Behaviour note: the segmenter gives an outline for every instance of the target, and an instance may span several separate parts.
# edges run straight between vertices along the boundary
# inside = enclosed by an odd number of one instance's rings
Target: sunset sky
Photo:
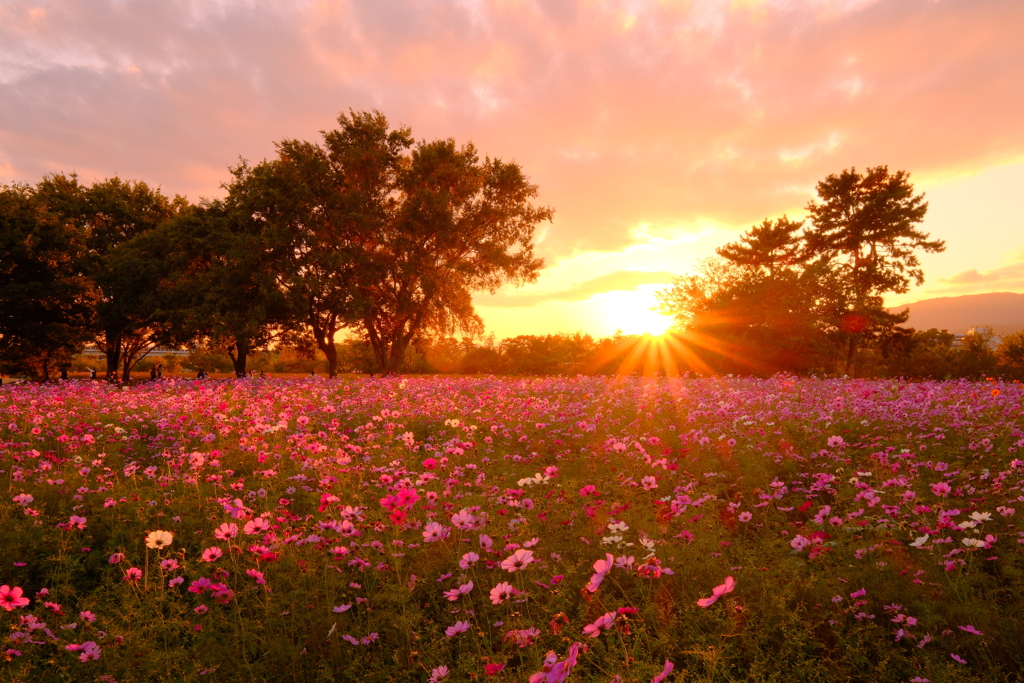
[[[482,154],[518,162],[556,214],[539,235],[538,250],[549,265],[535,285],[476,297],[478,311],[496,337],[581,330],[598,336],[649,329],[653,292],[767,216],[802,217],[817,181],[844,168],[883,165],[906,171],[931,204],[923,229],[948,243],[946,253],[924,256],[926,286],[887,301],[893,305],[931,297],[998,291],[1024,292],[1024,3],[1019,0],[433,0],[350,0],[346,2],[243,0],[0,0],[0,183],[37,182],[45,173],[75,171],[87,182],[119,174],[191,198],[220,196],[231,164],[274,156],[274,141],[289,138],[317,140],[343,110],[377,109],[421,139],[472,141]]]

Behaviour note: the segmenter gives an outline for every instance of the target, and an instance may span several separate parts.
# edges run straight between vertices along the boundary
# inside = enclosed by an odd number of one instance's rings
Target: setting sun
[[[652,309],[658,304],[654,292],[662,287],[657,285],[639,286],[635,291],[612,291],[593,297],[601,302],[601,314],[605,321],[626,335],[648,334],[655,335],[662,335],[672,326],[673,319]]]

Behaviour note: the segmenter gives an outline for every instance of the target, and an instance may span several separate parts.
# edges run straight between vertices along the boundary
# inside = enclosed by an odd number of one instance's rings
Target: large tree
[[[162,318],[170,322],[179,339],[198,338],[206,340],[210,347],[221,350],[230,357],[235,374],[240,377],[246,375],[249,356],[275,340],[289,319],[290,311],[277,284],[276,262],[262,231],[264,224],[245,214],[245,207],[218,200],[207,200],[182,212],[162,226],[137,239],[138,246],[152,253],[164,254],[162,277],[157,289]]]
[[[295,140],[279,142],[277,159],[237,168],[227,202],[246,208],[240,213],[263,225],[267,253],[274,253],[279,286],[306,332],[327,358],[332,377],[337,369],[335,337],[343,327],[360,329],[369,341],[382,371],[400,370],[406,349],[418,335],[478,331],[481,325],[470,300],[473,291],[533,280],[544,263],[533,256],[533,233],[538,222],[551,218],[552,210],[531,204],[537,193],[517,164],[479,158],[471,143],[459,148],[452,140],[415,143],[408,128],[392,129],[384,116],[376,111],[341,114],[337,130],[323,132],[323,145]]]
[[[805,235],[807,256],[825,259],[835,264],[842,274],[841,283],[847,303],[834,324],[846,341],[845,373],[852,376],[856,373],[859,349],[865,340],[885,336],[893,327],[906,320],[906,315],[888,314],[883,305],[883,296],[888,293],[906,293],[912,281],[919,285],[925,280],[916,252],[942,252],[945,248],[943,240],[934,240],[916,227],[923,221],[928,207],[923,194],[916,194],[906,171],[890,172],[886,166],[876,166],[861,174],[853,168],[829,176],[817,185],[818,201],[811,201],[806,208],[813,226]]]
[[[373,276],[359,283],[366,302],[362,323],[383,370],[399,370],[406,348],[417,335],[426,332],[443,335],[458,331],[474,334],[482,331],[482,324],[472,305],[472,291],[494,291],[508,281],[517,284],[533,281],[544,263],[533,254],[533,237],[536,224],[553,217],[551,208],[532,206],[538,188],[528,182],[517,164],[489,158],[480,159],[471,143],[459,148],[451,139],[418,144],[400,178],[401,204],[370,255],[372,266],[366,273]]]
[[[0,327],[0,364],[12,371],[25,372],[40,379],[48,379],[51,369],[67,363],[88,337],[88,328],[91,318],[91,291],[88,281],[80,273],[80,265],[85,252],[84,234],[52,212],[37,200],[35,191],[27,185],[0,186]]]
[[[124,181],[115,177],[86,186],[80,183],[75,175],[54,174],[44,178],[36,187],[35,197],[46,209],[84,235],[86,254],[81,264],[83,273],[90,281],[94,294],[94,342],[106,355],[108,379],[115,379],[120,368],[123,380],[127,381],[136,362],[156,346],[174,341],[168,325],[158,314],[157,285],[160,279],[163,255],[140,248],[134,240],[161,225],[186,206],[187,202],[179,197],[171,200],[141,181]]]

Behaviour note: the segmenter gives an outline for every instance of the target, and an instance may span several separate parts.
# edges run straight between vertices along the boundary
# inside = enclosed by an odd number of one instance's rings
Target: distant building
[[[956,334],[952,345],[955,349],[965,347],[967,338],[976,335],[987,334],[991,336],[987,345],[989,349],[994,349],[998,347],[1002,339],[1002,335],[995,334],[991,326],[975,326],[968,329],[966,334]]]
[[[155,357],[172,356],[184,358],[190,354],[189,350],[170,349],[158,347],[148,353],[146,357]],[[102,360],[106,358],[106,354],[97,348],[93,347],[88,347],[78,355],[88,359]]]

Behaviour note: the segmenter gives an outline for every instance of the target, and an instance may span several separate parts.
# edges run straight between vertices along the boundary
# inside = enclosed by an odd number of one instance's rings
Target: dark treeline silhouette
[[[483,326],[472,305],[472,292],[534,281],[544,262],[533,255],[535,226],[553,216],[552,210],[532,204],[538,193],[517,164],[479,156],[472,144],[458,146],[452,139],[415,142],[408,128],[394,128],[376,111],[341,114],[338,129],[324,132],[322,144],[293,140],[278,142],[276,158],[251,165],[244,161],[232,169],[226,198],[192,204],[180,197],[170,199],[144,183],[111,179],[85,186],[75,175],[53,174],[34,185],[0,186],[0,363],[3,369],[47,380],[56,368],[66,368],[83,345],[93,342],[106,356],[106,378],[127,380],[139,361],[158,346],[201,345],[228,355],[236,375],[246,374],[250,355],[276,345],[323,352],[331,377],[338,371],[335,337],[342,329],[357,333],[371,348],[379,372],[401,370],[409,345],[423,337],[482,333]]]
[[[537,193],[516,164],[478,156],[474,147],[449,140],[415,143],[408,128],[393,129],[379,112],[349,112],[318,144],[289,139],[278,143],[276,159],[233,167],[225,198],[192,204],[180,197],[168,198],[143,182],[109,179],[86,186],[75,175],[53,174],[36,184],[0,186],[0,370],[48,380],[58,369],[63,376],[86,344],[95,344],[106,356],[106,378],[127,381],[135,367],[158,377],[178,364],[176,357],[146,358],[156,347],[191,347],[188,367],[221,372],[384,373],[394,372],[535,375],[612,374],[796,374],[927,378],[1024,376],[1024,333],[1010,334],[997,343],[984,329],[961,338],[940,330],[917,331],[903,326],[908,316],[886,311],[882,297],[924,282],[916,253],[942,251],[945,245],[917,229],[928,208],[904,172],[890,173],[886,167],[847,170],[820,181],[806,221],[765,220],[660,293],[661,311],[675,318],[675,329],[662,337],[621,335],[597,340],[583,333],[487,339],[472,304],[472,292],[535,280],[544,262],[533,255],[534,227],[553,216],[551,209],[532,205]]]

